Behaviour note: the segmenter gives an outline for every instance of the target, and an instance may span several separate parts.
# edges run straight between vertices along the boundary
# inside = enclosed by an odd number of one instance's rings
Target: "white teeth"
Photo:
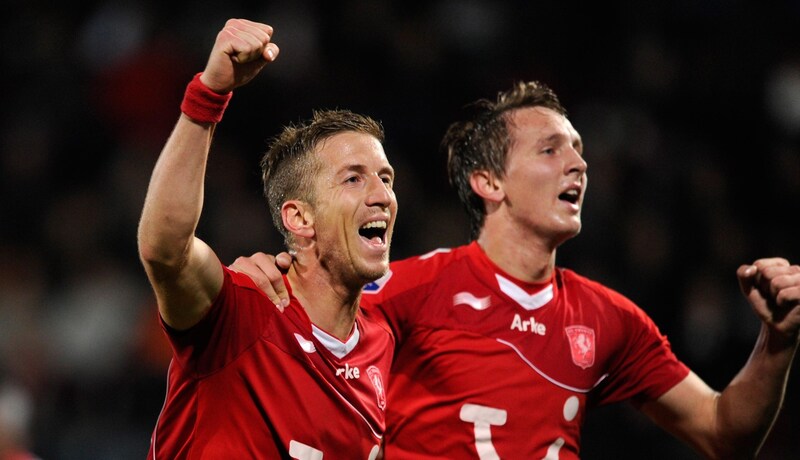
[[[377,228],[386,229],[388,224],[384,221],[373,221],[375,222],[370,222],[361,227],[362,229]]]

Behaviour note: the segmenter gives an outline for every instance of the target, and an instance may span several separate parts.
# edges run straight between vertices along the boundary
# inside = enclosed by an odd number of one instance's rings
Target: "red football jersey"
[[[384,430],[385,386],[394,347],[394,340],[389,330],[358,313],[352,337],[343,342],[314,327],[295,297],[282,315],[249,278],[225,268],[223,288],[205,318],[190,330],[179,332],[164,326],[175,354],[169,369],[166,400],[152,436],[148,459],[323,459],[375,459]]]
[[[575,459],[579,457],[580,431],[588,407],[630,399],[655,399],[686,377],[690,371],[673,354],[668,342],[647,315],[624,296],[566,269],[557,269],[550,281],[540,284],[523,283],[497,269],[475,242],[458,248],[438,250],[422,256],[392,263],[390,273],[366,287],[362,302],[369,315],[381,311],[395,333],[398,347],[390,378],[385,445],[386,460],[409,459]]]

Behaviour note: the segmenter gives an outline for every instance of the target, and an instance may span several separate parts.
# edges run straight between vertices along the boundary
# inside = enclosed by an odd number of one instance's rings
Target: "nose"
[[[581,175],[585,174],[588,168],[588,164],[582,154],[575,147],[570,147],[568,151],[568,159],[566,163],[567,169],[569,173],[577,172]]]
[[[389,185],[377,174],[370,174],[367,178],[367,193],[366,204],[370,206],[379,206],[384,208],[389,206],[393,199],[394,194]]]

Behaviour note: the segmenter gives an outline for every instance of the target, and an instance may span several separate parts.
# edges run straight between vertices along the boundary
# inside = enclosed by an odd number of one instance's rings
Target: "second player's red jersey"
[[[437,251],[391,264],[391,270],[385,277],[367,286],[362,301],[369,313],[382,313],[395,333],[398,349],[390,377],[385,444],[386,460],[411,459],[574,459],[579,458],[580,432],[588,407],[631,399],[647,400],[657,398],[685,378],[690,371],[675,358],[667,341],[647,315],[623,295],[565,269],[557,269],[549,282],[533,285],[513,279],[491,263],[477,243],[457,248]]]

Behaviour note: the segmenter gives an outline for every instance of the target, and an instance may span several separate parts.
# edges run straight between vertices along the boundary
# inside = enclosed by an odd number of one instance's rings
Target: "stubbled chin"
[[[375,244],[360,236],[359,244],[360,248],[359,260],[355,264],[358,275],[369,282],[379,278],[385,274],[389,266],[389,247],[388,243],[383,243]]]
[[[359,270],[359,275],[364,278],[368,282],[373,281],[385,275],[388,270],[389,265],[388,260],[388,256],[383,261],[379,262],[365,263]]]

